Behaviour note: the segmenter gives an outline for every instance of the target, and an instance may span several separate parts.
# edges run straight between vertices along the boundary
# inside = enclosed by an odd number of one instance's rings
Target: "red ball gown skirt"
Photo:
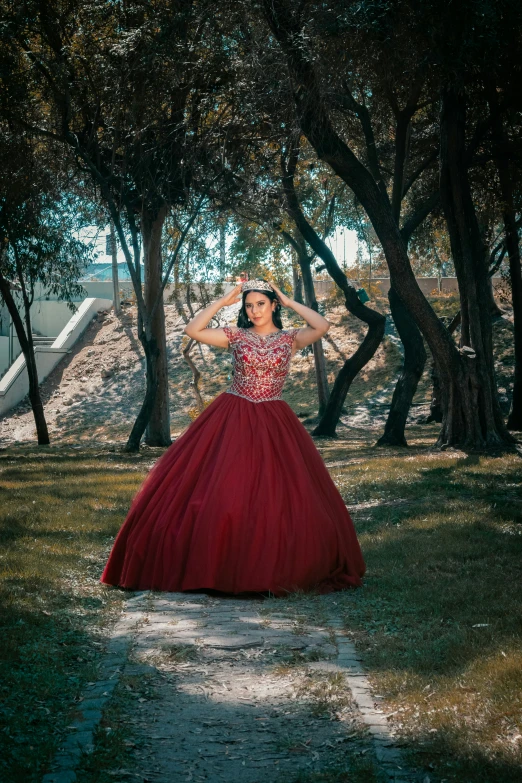
[[[289,405],[282,400],[255,403],[226,391],[217,397],[157,461],[136,496],[117,538],[100,581],[125,588],[180,592],[208,588],[228,593],[267,592],[280,596],[297,590],[328,592],[360,585],[365,566],[353,523],[313,441]]]

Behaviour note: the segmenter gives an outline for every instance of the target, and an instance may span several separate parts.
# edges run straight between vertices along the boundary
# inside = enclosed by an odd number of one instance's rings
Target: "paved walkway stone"
[[[202,594],[142,593],[128,600],[100,668],[100,680],[89,687],[80,706],[81,716],[60,748],[51,773],[45,776],[42,783],[69,783],[76,780],[75,770],[81,768],[82,754],[92,752],[93,732],[119,678],[133,692],[133,677],[146,682],[151,696],[135,699],[135,708],[120,717],[136,744],[133,754],[131,779],[159,783],[183,781],[218,783],[292,783],[315,773],[377,767],[390,782],[422,781],[423,777],[407,768],[384,715],[375,704],[369,684],[353,644],[344,636],[341,622],[333,617],[326,627],[307,626],[282,613],[267,610],[262,599],[224,598]]]

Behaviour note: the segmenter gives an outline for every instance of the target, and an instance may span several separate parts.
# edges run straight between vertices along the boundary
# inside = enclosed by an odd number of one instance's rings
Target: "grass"
[[[284,677],[294,673],[298,667],[302,667],[309,663],[323,660],[327,657],[318,650],[312,649],[308,651],[304,652],[297,650],[291,650],[284,646],[277,646],[278,651],[280,652],[281,662],[274,666],[273,671],[275,675]]]
[[[431,765],[441,780],[471,783],[511,783],[522,775],[522,492],[522,462],[514,455],[493,458],[455,453],[434,453],[425,448],[425,436],[420,436],[406,453],[391,449],[382,455],[364,446],[363,441],[325,443],[325,461],[333,460],[331,472],[352,512],[368,567],[364,588],[328,596],[295,595],[271,602],[275,611],[282,611],[282,604],[298,618],[306,614],[316,623],[327,609],[341,616],[361,655],[377,694],[383,695],[383,709],[392,715],[391,722],[418,766]]]
[[[290,611],[298,631],[306,618],[322,626],[329,611],[338,613],[356,644],[375,688],[414,764],[432,767],[441,780],[471,783],[511,783],[522,771],[522,616],[521,601],[522,507],[521,492],[522,464],[517,456],[489,457],[430,451],[434,428],[413,428],[410,450],[373,450],[370,437],[355,433],[352,440],[327,440],[317,443],[353,515],[369,569],[362,589],[321,596],[298,594],[265,602],[262,613]],[[0,453],[1,620],[2,642],[0,650],[1,694],[0,779],[8,783],[37,781],[47,769],[85,683],[95,677],[95,666],[104,646],[104,630],[119,607],[120,595],[99,585],[98,579],[112,542],[135,491],[153,458],[59,448],[39,450],[19,447]],[[117,725],[117,702],[104,717],[94,756],[84,774],[86,781],[96,781],[105,758],[117,758],[115,747],[125,760],[125,731]],[[339,683],[303,683],[312,702],[325,709],[337,698]],[[185,660],[188,651],[181,647],[164,651],[174,660]],[[324,779],[343,781],[343,770]],[[304,661],[286,661],[288,672]]]
[[[18,447],[0,453],[0,680],[0,780],[4,783],[32,783],[41,779],[70,720],[83,685],[96,677],[96,664],[103,651],[106,627],[119,609],[122,594],[102,588],[98,580],[111,544],[143,473],[143,459],[66,449],[39,449]]]
[[[292,611],[297,633],[308,619],[322,626],[329,612],[337,612],[360,651],[375,689],[414,764],[434,770],[439,779],[452,783],[508,783],[522,776],[522,622],[521,597],[522,511],[521,488],[522,464],[515,455],[492,458],[455,452],[432,453],[438,426],[408,427],[409,450],[371,448],[380,432],[350,428],[343,439],[323,440],[317,444],[353,515],[368,566],[364,588],[325,596],[296,595],[266,602],[262,611]],[[136,457],[65,446],[52,448],[18,447],[0,452],[0,776],[1,783],[35,783],[47,769],[85,683],[95,677],[96,664],[103,650],[105,629],[119,609],[120,594],[101,587],[98,580],[110,546],[147,467],[160,452],[148,450]],[[371,368],[353,383],[346,407],[370,400],[381,389],[390,397],[400,357],[395,345],[385,340]],[[85,781],[101,780],[104,759],[125,758],[125,730],[117,726],[118,698],[107,710]],[[498,378],[508,406],[512,367],[512,326],[501,318],[494,325]],[[312,360],[290,377],[284,396],[296,411],[314,412]],[[224,390],[228,382],[229,356],[215,352],[215,359],[204,353],[202,390],[206,399]],[[352,768],[298,779],[293,783],[335,783],[378,780],[362,768],[359,778]],[[175,417],[180,430],[189,424],[187,383],[191,371],[182,366],[177,381],[185,391]],[[359,324],[343,313],[338,321],[351,333],[354,349],[364,334]],[[434,301],[439,315],[451,316],[457,303],[450,295]],[[163,651],[174,662],[188,660],[194,653],[181,647]],[[429,400],[430,383],[426,371],[415,400]],[[329,373],[339,370],[343,355],[337,354],[328,360]],[[285,662],[287,672],[303,663],[298,654]],[[110,437],[127,436],[115,430],[110,424]]]
[[[132,769],[135,762],[135,754],[141,751],[141,741],[133,732],[133,721],[123,717],[133,713],[137,700],[141,698],[154,698],[155,694],[149,677],[122,676],[104,713],[94,739],[94,751],[84,758],[81,769],[77,770],[78,783],[107,783],[107,780],[122,780],[137,779]]]
[[[196,647],[192,645],[172,644],[165,644],[162,649],[163,656],[169,663],[182,663],[190,661],[196,661],[198,658],[198,651]]]
[[[353,702],[349,691],[346,686],[345,676],[340,672],[328,673],[309,671],[295,685],[296,698],[307,700],[311,714],[317,717],[329,717],[334,718],[352,706]]]

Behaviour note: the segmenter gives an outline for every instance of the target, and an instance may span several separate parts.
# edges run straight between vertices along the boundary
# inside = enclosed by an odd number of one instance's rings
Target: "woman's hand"
[[[276,294],[278,298],[280,304],[284,307],[289,307],[293,304],[293,300],[288,297],[274,284],[270,282],[270,285]]]
[[[242,282],[229,292],[229,293],[224,295],[219,301],[220,301],[222,307],[229,306],[238,302],[241,298],[241,294]]]

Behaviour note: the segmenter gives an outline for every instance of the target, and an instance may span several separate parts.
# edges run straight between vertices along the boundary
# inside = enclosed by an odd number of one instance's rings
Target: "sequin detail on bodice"
[[[226,391],[257,403],[282,399],[281,394],[291,361],[293,340],[298,329],[282,330],[262,336],[249,329],[224,327],[233,356],[234,372],[233,382]]]

